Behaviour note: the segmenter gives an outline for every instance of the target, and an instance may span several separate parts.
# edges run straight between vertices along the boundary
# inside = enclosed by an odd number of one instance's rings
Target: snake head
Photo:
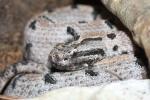
[[[71,59],[72,59],[72,56],[75,50],[72,46],[70,46],[62,44],[57,44],[59,45],[56,45],[54,49],[50,52],[49,59],[49,60],[51,67],[55,68],[59,70],[73,70],[74,69],[73,66],[74,66]]]

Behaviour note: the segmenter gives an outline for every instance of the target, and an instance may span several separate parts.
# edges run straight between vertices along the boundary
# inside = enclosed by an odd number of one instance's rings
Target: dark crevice
[[[142,66],[147,66],[145,68],[147,72],[147,77],[150,78],[150,69],[148,65],[148,60],[145,53],[143,49],[136,45],[137,50],[136,48],[135,51],[135,55],[137,58],[136,64],[137,63]]]

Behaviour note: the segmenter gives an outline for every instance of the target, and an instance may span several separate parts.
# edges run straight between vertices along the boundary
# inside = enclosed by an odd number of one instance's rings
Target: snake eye
[[[68,58],[64,58],[64,60],[68,60]]]

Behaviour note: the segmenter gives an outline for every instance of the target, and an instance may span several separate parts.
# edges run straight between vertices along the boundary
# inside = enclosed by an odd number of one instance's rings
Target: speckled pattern
[[[147,78],[146,74],[145,65],[138,65],[138,59],[134,55],[134,46],[129,38],[124,31],[118,31],[114,25],[112,28],[107,25],[103,19],[99,18],[94,21],[92,13],[93,12],[92,8],[87,6],[78,6],[77,8],[65,7],[57,10],[51,13],[45,12],[41,14],[36,16],[30,20],[26,27],[25,32],[25,42],[24,40],[25,46],[28,42],[32,44],[32,47],[30,49],[30,61],[25,65],[21,63],[16,64],[15,66],[11,66],[6,69],[4,73],[0,77],[0,83],[1,81],[0,88],[1,92],[5,95],[11,96],[28,97],[33,97],[38,96],[48,91],[68,86],[97,86],[107,84],[116,81],[131,79],[140,79]],[[48,57],[50,53],[58,43],[64,43],[68,41],[72,43],[79,44],[85,39],[90,38],[96,38],[100,36],[103,40],[100,47],[104,50],[107,56],[106,56],[99,61],[95,62],[92,66],[92,70],[87,69],[87,68],[79,70],[73,71],[64,71],[50,70],[48,61]],[[79,36],[80,34],[80,39],[74,40],[74,35],[67,33],[67,28],[68,26],[72,27]],[[95,46],[94,45],[98,45],[91,41],[90,45],[85,45],[81,47],[83,51],[90,48]],[[46,19],[42,17],[43,16],[47,16]],[[75,20],[72,19],[75,18]]]
[[[104,59],[106,60],[95,64],[93,68],[93,72],[99,74],[91,76],[93,75],[89,74],[91,73],[87,74],[85,69],[77,71],[69,72],[56,72],[52,74],[53,78],[57,81],[56,84],[46,83],[44,78],[44,74],[24,74],[20,76],[20,74],[19,74],[13,79],[4,92],[5,95],[14,96],[33,97],[40,95],[48,91],[64,87],[71,86],[97,86],[106,84],[117,81],[131,79],[141,79],[146,78],[146,73],[142,66],[138,65],[138,63],[136,63],[136,58],[132,55],[123,55],[121,56],[117,56],[112,59]],[[19,79],[18,77],[19,75]]]
[[[56,9],[56,11],[51,13],[45,12],[37,16],[29,21],[29,22],[25,30],[25,44],[28,43],[32,43],[33,47],[31,49],[31,59],[37,62],[43,63],[46,64],[46,62],[45,61],[49,58],[45,57],[49,54],[49,50],[50,50],[58,43],[63,43],[69,40],[73,39],[73,37],[71,35],[67,34],[66,29],[67,26],[73,26],[77,28],[81,27],[79,26],[74,24],[74,22],[77,23],[80,21],[84,21],[87,22],[92,21],[94,20],[93,15],[93,8],[88,6],[79,6],[76,8],[72,9],[71,6],[68,6],[68,7],[60,9]],[[41,52],[39,52],[39,47],[40,49]],[[83,16],[85,17],[82,17]]]
[[[79,34],[79,39],[74,42],[73,42],[66,44],[60,44],[56,46],[55,47],[51,52],[49,56],[49,62],[51,62],[55,64],[55,66],[49,66],[51,67],[55,67],[56,69],[63,70],[78,70],[78,68],[81,69],[81,67],[79,67],[84,65],[82,64],[88,64],[89,60],[90,61],[98,62],[95,60],[101,61],[101,60],[106,58],[115,56],[120,55],[124,53],[128,53],[131,54],[133,53],[133,49],[132,44],[128,37],[125,35],[124,35],[125,33],[121,31],[113,31],[107,32],[100,30],[104,28],[94,27],[93,26],[93,30],[91,33],[81,32],[83,34]],[[121,39],[124,38],[123,40]],[[84,26],[86,26],[85,24]],[[87,53],[84,53],[85,52]],[[85,63],[82,63],[83,62]]]

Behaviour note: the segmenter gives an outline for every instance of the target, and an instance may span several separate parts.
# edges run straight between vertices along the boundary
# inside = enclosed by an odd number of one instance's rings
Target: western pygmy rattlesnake
[[[134,47],[131,41],[125,32],[117,30],[117,29],[114,25],[112,29],[106,24],[104,19],[100,18],[95,20],[92,14],[93,8],[87,6],[83,6],[79,5],[77,8],[65,7],[57,10],[51,13],[45,12],[38,15],[31,19],[27,25],[25,31],[25,36],[24,45],[32,44],[32,47],[30,48],[29,61],[26,65],[19,63],[14,66],[10,66],[3,74],[0,78],[0,89],[4,95],[16,96],[29,97],[33,97],[42,94],[47,91],[63,87],[70,86],[92,86],[110,83],[110,82],[134,78],[135,79],[141,79],[146,78],[146,72],[144,68],[144,65],[140,65],[137,63],[137,59],[134,55]],[[80,69],[79,67],[82,67],[82,63],[84,65],[92,66],[91,70],[84,68]],[[70,61],[67,63],[63,60]],[[10,83],[8,81],[11,79]],[[75,69],[74,71],[73,66]]]

